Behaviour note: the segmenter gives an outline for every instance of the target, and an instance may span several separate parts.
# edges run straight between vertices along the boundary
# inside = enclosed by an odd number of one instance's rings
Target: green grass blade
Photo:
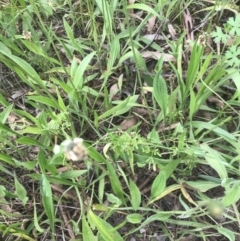
[[[26,189],[24,187],[18,180],[16,176],[15,177],[14,179],[15,183],[15,188],[17,196],[22,202],[24,206],[25,206],[28,200]]]
[[[83,240],[86,241],[97,241],[97,237],[95,237],[90,227],[89,228],[89,224],[87,222],[85,217],[83,215],[82,222],[82,230]]]
[[[123,114],[130,110],[136,101],[138,97],[138,95],[134,96],[132,96],[127,98],[123,101],[122,101],[116,106],[107,111],[98,117],[98,120],[101,120],[106,118],[110,116],[118,116]]]
[[[45,89],[45,85],[41,78],[40,77],[37,73],[26,61],[19,57],[15,56],[11,54],[10,55],[8,51],[4,51],[3,49],[0,49],[0,53],[1,53],[5,56],[12,60],[14,62],[29,76],[42,88]]]
[[[117,197],[120,198],[123,203],[125,203],[125,200],[123,195],[124,193],[124,191],[123,191],[121,182],[120,182],[115,170],[114,169],[111,163],[110,162],[106,162],[108,172],[109,172],[110,183],[113,190]]]
[[[229,229],[221,227],[217,227],[217,231],[221,234],[222,234],[230,241],[235,241],[235,236],[233,232]]]
[[[129,214],[126,218],[127,221],[133,224],[141,223],[143,218],[143,216],[142,215],[137,213],[132,213],[134,214]]]
[[[205,151],[205,160],[207,161],[208,165],[212,167],[218,174],[222,181],[228,177],[227,169],[226,168],[225,161],[221,155],[216,151],[211,148],[210,148],[206,143],[201,145],[201,149]]]
[[[240,187],[239,182],[235,182],[233,186],[230,188],[226,190],[225,195],[222,200],[223,205],[226,206],[226,207],[231,205],[238,201],[240,198]]]
[[[163,221],[163,222],[167,220],[168,220],[171,215],[170,213],[162,212],[160,212],[160,213],[152,215],[149,217],[144,221],[142,223],[139,227],[131,231],[130,233],[134,233],[144,227],[153,222],[159,221]]]
[[[28,96],[29,101],[30,100],[33,100],[39,103],[46,104],[44,105],[50,106],[57,109],[60,109],[60,107],[58,103],[55,99],[43,96]]]
[[[10,105],[6,107],[0,114],[0,121],[3,125],[5,123],[12,109],[13,105]]]
[[[106,241],[123,241],[123,239],[117,231],[108,223],[104,220],[97,216],[89,209],[88,214],[89,222],[93,224],[92,225],[96,226],[103,239]]]
[[[165,171],[160,171],[160,172],[156,177],[153,182],[151,189],[151,199],[156,197],[157,196],[158,196],[162,193],[166,186],[166,176]]]
[[[129,187],[131,199],[131,203],[134,210],[136,210],[140,207],[141,201],[141,193],[139,189],[135,183],[131,180],[129,182]]]
[[[24,136],[25,137],[21,137],[17,139],[17,143],[24,145],[32,146],[35,145],[33,146],[45,147],[42,143],[30,137]]]
[[[168,109],[168,94],[166,82],[160,74],[160,72],[158,72],[155,77],[154,79],[153,86],[153,93],[156,100],[158,104],[163,112],[165,118],[166,118]]]
[[[138,9],[144,11],[146,11],[151,14],[158,17],[160,19],[162,19],[162,17],[152,8],[145,4],[141,4],[137,3],[135,4],[131,4],[127,6],[127,9]]]
[[[47,216],[49,221],[50,226],[52,234],[52,238],[54,238],[55,230],[55,226],[54,221],[55,220],[53,204],[52,192],[50,184],[48,180],[44,174],[42,174],[40,190],[41,192],[43,205]],[[52,239],[54,240],[56,239]]]
[[[84,80],[83,76],[85,71],[87,68],[89,63],[95,54],[95,52],[91,52],[93,53],[88,54],[81,62],[76,71],[75,76],[73,82],[74,86],[79,90],[81,90],[82,89],[84,84]]]

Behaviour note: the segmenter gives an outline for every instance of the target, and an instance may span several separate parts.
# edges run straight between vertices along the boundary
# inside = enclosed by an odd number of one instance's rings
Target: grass
[[[240,167],[239,116],[240,85],[239,80],[239,17],[237,1],[147,1],[109,1],[91,0],[79,1],[61,0],[55,1],[9,0],[1,3],[0,35],[0,109],[0,230],[1,240],[103,240],[107,241],[142,240],[238,240],[240,223],[239,206],[240,191],[239,176]]]

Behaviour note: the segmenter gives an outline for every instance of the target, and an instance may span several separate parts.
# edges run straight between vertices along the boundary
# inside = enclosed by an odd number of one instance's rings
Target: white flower
[[[59,154],[61,151],[61,147],[59,145],[55,145],[53,149],[53,153],[55,154]]]
[[[64,152],[65,156],[68,160],[77,161],[84,160],[87,156],[88,153],[87,150],[83,144],[83,139],[81,138],[73,138],[75,139],[71,140],[68,139],[64,141],[59,145],[55,145],[53,149],[54,154],[58,154]]]
[[[83,141],[83,139],[81,138],[74,138],[73,141],[75,143],[82,143]]]

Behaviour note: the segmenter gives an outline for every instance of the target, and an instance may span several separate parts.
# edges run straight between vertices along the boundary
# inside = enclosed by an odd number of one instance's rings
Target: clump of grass
[[[194,41],[186,59],[185,34],[179,23],[186,8],[197,16],[199,3],[190,0],[184,5],[176,1],[169,2],[145,1],[128,3],[124,1],[83,1],[79,2],[65,1],[38,2],[30,1],[10,1],[2,6],[0,26],[3,33],[0,37],[1,82],[11,84],[6,91],[0,91],[0,151],[0,235],[7,240],[56,240],[63,237],[67,240],[127,240],[131,238],[145,240],[161,239],[178,240],[189,238],[208,240],[219,236],[232,241],[238,234],[235,224],[239,224],[239,138],[238,127],[239,85],[237,81],[238,67],[238,17],[226,17],[226,25],[215,27],[211,25],[207,28],[217,45],[211,44],[211,51],[200,41]],[[215,7],[202,4],[211,23],[215,22],[217,3],[210,1]],[[168,38],[169,23],[178,30],[177,38]],[[229,7],[221,4],[223,17]],[[230,36],[236,40],[228,46],[227,41]],[[158,31],[152,42],[149,37],[154,31]],[[16,78],[6,80],[5,72]]]

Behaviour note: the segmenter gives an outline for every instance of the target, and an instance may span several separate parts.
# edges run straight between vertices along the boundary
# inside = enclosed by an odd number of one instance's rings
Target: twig
[[[147,44],[144,48],[139,51],[142,52],[152,45],[152,44],[155,40],[159,34],[160,30],[162,26],[162,23],[161,23],[156,32],[154,38],[150,41],[151,42]]]
[[[73,231],[72,227],[69,222],[69,220],[64,210],[63,209],[62,203],[60,201],[59,207],[62,217],[67,228],[68,233],[72,240],[75,240],[75,235]]]

